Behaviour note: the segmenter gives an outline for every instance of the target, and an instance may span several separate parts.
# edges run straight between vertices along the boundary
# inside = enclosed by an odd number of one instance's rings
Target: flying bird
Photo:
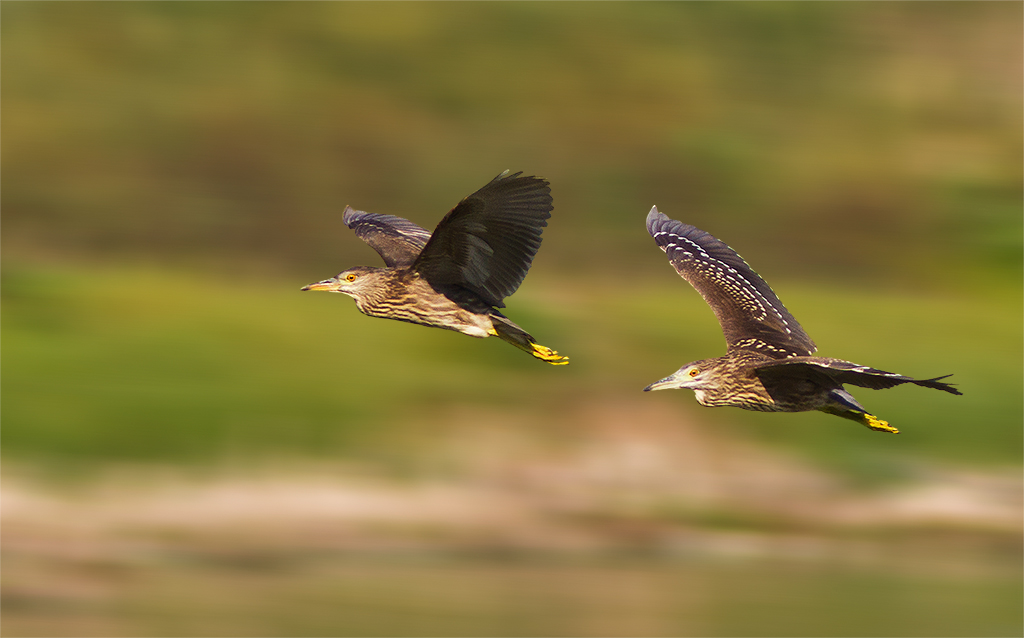
[[[307,285],[301,290],[336,292],[351,296],[362,314],[452,330],[478,338],[496,336],[539,359],[554,365],[568,364],[568,358],[536,342],[532,336],[501,313],[504,299],[518,290],[540,246],[542,230],[547,224],[553,205],[547,180],[505,171],[456,205],[430,232],[401,217],[363,212],[346,207],[342,221],[381,256],[386,267],[355,266],[331,278]]]
[[[897,429],[870,413],[844,388],[845,384],[874,389],[885,389],[908,383],[961,395],[952,385],[941,381],[951,375],[921,380],[838,359],[811,356],[817,351],[815,344],[763,279],[730,247],[706,232],[669,218],[653,207],[646,219],[647,229],[677,272],[698,291],[717,317],[727,342],[726,356],[695,361],[687,364],[671,375],[646,387],[645,391],[682,388],[692,389],[699,403],[709,407],[730,406],[764,412],[793,412],[817,410],[855,421],[875,431],[898,433]]]

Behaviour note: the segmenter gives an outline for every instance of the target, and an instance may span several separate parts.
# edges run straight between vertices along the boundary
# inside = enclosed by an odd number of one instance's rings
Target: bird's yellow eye
[[[350,274],[346,275],[345,280],[350,283],[355,281],[357,279],[357,275],[356,275],[352,273],[348,273]]]
[[[688,373],[690,377],[695,377],[700,373],[699,369],[695,368],[691,368]]]

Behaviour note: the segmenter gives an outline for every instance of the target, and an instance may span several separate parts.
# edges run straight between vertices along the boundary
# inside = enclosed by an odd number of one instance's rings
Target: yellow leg
[[[842,389],[834,389],[828,394],[829,403],[819,408],[820,411],[858,422],[872,430],[897,434],[898,430],[879,418],[866,412],[862,406],[848,393]]]
[[[530,335],[513,324],[497,323],[487,333],[497,337],[543,361],[547,362],[553,365],[564,365],[569,363],[568,357],[560,355],[554,350],[533,342]]]
[[[863,416],[863,422],[865,426],[873,430],[892,433],[894,434],[899,433],[899,430],[889,425],[888,422],[882,420],[870,414],[864,413]]]
[[[531,343],[532,350],[531,354],[535,357],[554,365],[563,365],[568,364],[569,360],[568,357],[559,355],[556,351],[544,346],[535,343]]]

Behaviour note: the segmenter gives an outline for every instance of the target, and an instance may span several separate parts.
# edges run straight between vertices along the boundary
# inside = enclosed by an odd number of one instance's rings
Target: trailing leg
[[[521,350],[526,352],[537,358],[554,365],[563,365],[568,363],[568,357],[559,355],[557,351],[536,343],[531,335],[520,328],[504,316],[495,313],[490,315],[493,326],[492,334]]]
[[[885,421],[869,413],[857,402],[855,398],[843,389],[836,389],[829,392],[829,403],[819,409],[820,411],[858,422],[872,430],[897,434],[899,430],[891,426]]]

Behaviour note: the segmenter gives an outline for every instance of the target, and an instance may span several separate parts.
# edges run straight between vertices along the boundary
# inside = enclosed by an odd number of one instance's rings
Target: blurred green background
[[[674,424],[793,461],[859,494],[887,494],[935,472],[1020,473],[1024,408],[1022,312],[1022,9],[1020,3],[170,3],[6,3],[1,6],[3,451],[6,481],[84,498],[83,515],[105,500],[87,487],[136,488],[157,475],[192,481],[350,468],[388,483],[474,485],[481,457],[505,468],[525,462],[502,438],[566,461],[602,438],[590,409],[670,450]],[[734,565],[746,587],[719,586],[720,570],[645,562],[573,568],[482,558],[415,567],[359,563],[353,578],[383,583],[367,610],[334,580],[287,574],[242,578],[262,602],[305,587],[336,609],[345,600],[363,611],[341,618],[296,602],[262,603],[263,625],[245,624],[246,607],[168,596],[167,590],[224,591],[239,577],[206,558],[191,573],[157,560],[137,590],[92,572],[101,602],[53,594],[48,585],[78,567],[25,550],[40,530],[6,522],[5,633],[556,635],[606,633],[582,620],[604,608],[610,633],[625,635],[994,635],[1020,632],[1020,579],[991,566],[1019,560],[1020,546],[965,516],[955,536],[969,535],[971,578],[950,577],[932,597],[866,618],[828,612],[867,590],[921,591],[886,570],[800,573],[791,597],[764,599],[779,574],[766,563]],[[346,297],[299,294],[301,285],[380,259],[339,222],[343,205],[406,217],[430,229],[453,205],[506,168],[549,178],[556,207],[534,267],[506,313],[544,343],[573,358],[569,367],[544,366],[503,343],[363,317]],[[903,432],[886,437],[823,414],[775,415],[700,408],[688,392],[642,395],[641,388],[690,360],[721,354],[724,344],[714,317],[695,292],[672,271],[643,228],[646,212],[653,206],[724,239],[764,276],[819,345],[820,353],[924,378],[952,372],[963,398],[912,388],[856,392],[862,403]],[[552,608],[525,596],[540,583],[617,581],[602,570],[633,570],[649,590],[718,591],[679,618],[665,600],[615,617],[600,593]],[[629,516],[689,530],[718,529],[723,515],[755,535],[778,530],[744,505],[697,507],[683,494],[671,519],[641,507]],[[457,591],[478,593],[472,604],[433,600],[419,616],[401,605],[430,589],[437,573]],[[788,493],[779,487],[744,502],[783,503]],[[162,603],[124,602],[125,591],[151,591]],[[840,525],[813,533],[834,540],[852,533]],[[629,415],[658,409],[659,426]],[[497,434],[460,448],[476,429]],[[731,608],[753,613],[749,626],[735,620]],[[477,590],[498,578],[490,598]],[[409,622],[392,622],[395,605]]]

